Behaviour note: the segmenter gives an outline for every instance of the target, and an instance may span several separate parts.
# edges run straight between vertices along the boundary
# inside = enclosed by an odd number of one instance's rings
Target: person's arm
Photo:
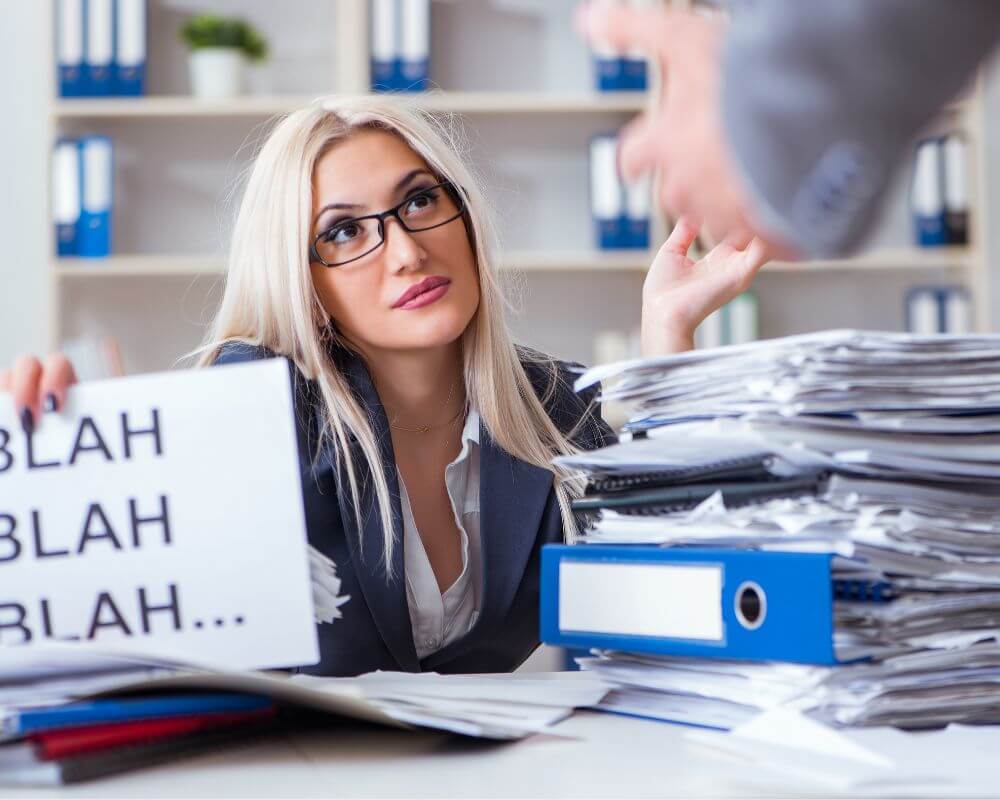
[[[839,0],[817,3],[798,0],[761,0],[737,7],[723,45],[721,95],[723,128],[737,169],[741,171],[759,222],[808,256],[842,255],[858,245],[872,226],[877,206],[894,171],[913,154],[909,142],[971,79],[978,64],[989,54],[1000,34],[1000,4],[994,0]]]

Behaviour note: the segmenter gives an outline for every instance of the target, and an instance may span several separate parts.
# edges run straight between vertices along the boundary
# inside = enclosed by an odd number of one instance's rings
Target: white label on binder
[[[952,134],[947,137],[944,144],[944,172],[945,176],[944,193],[945,208],[949,211],[956,212],[968,211],[967,174],[967,162],[966,145],[961,136]]]
[[[430,43],[430,0],[402,0],[402,56],[405,61],[423,61],[429,57]]]
[[[119,65],[132,67],[142,64],[146,58],[146,0],[118,0],[117,13],[117,61]]]
[[[918,147],[914,174],[912,203],[914,212],[921,216],[935,216],[941,214],[943,209],[941,162],[941,150],[940,143],[936,140],[922,142]]]
[[[73,224],[79,219],[80,212],[79,150],[76,141],[60,141],[55,147],[53,157],[53,217],[56,224]]]
[[[721,566],[702,565],[595,563],[564,560],[559,564],[559,629],[564,632],[588,632],[617,635],[650,636],[681,639],[723,641],[722,593],[723,571]]]
[[[113,57],[113,0],[88,0],[87,7],[87,31],[86,44],[87,62],[93,65],[110,65]]]
[[[83,59],[84,38],[83,31],[84,20],[83,0],[60,0],[58,7],[57,35],[58,63],[66,66],[79,65]]]
[[[396,35],[397,23],[397,13],[396,0],[373,0],[371,8],[372,18],[371,22],[372,40],[372,58],[377,61],[384,62],[393,60],[398,53]]]
[[[112,200],[112,145],[109,139],[100,136],[82,141],[83,175],[83,208],[90,213],[100,213],[109,210]]]
[[[617,143],[614,136],[601,136],[593,139],[590,146],[591,160],[591,194],[593,216],[597,219],[613,219],[619,217],[622,211],[621,187],[619,182],[617,168]]]
[[[62,413],[45,416],[32,438],[23,433],[10,395],[0,395],[0,663],[6,647],[27,647],[53,640],[89,643],[103,649],[208,660],[242,670],[316,663],[318,655],[294,418],[288,364],[280,358],[254,363],[85,383],[72,388]]]
[[[968,297],[964,292],[955,290],[947,293],[945,303],[945,318],[946,328],[944,333],[951,334],[967,334],[971,332],[971,311]]]
[[[932,291],[919,291],[910,295],[909,302],[909,313],[910,333],[922,335],[932,335],[940,333],[939,326],[939,305],[936,293]]]

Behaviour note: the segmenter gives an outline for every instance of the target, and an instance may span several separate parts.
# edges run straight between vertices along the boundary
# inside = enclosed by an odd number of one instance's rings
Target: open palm
[[[644,356],[656,355],[688,348],[698,325],[709,315],[747,289],[767,259],[766,247],[756,238],[748,242],[732,239],[722,242],[697,261],[690,258],[688,252],[699,231],[689,220],[682,217],[658,252],[647,274],[643,288],[642,332]]]

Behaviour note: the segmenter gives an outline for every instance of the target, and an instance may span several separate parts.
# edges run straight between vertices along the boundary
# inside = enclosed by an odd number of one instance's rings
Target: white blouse
[[[459,638],[471,629],[477,619],[481,605],[480,588],[482,584],[482,551],[480,533],[480,444],[479,439],[480,417],[476,409],[470,409],[464,426],[460,454],[445,468],[445,484],[460,535],[462,556],[462,570],[455,582],[441,594],[420,536],[402,477],[398,472],[403,523],[404,549],[404,565],[409,613],[417,656],[422,659]]]

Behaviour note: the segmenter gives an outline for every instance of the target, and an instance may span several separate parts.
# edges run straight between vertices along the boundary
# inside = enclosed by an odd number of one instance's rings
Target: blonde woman
[[[443,126],[386,98],[313,104],[284,118],[275,126],[256,158],[236,220],[225,294],[200,356],[201,366],[281,356],[292,364],[308,541],[337,565],[346,602],[333,624],[320,624],[321,660],[300,670],[319,675],[350,675],[373,670],[496,672],[516,669],[538,645],[539,550],[574,532],[568,503],[575,483],[550,465],[554,456],[602,446],[615,438],[593,404],[574,393],[568,365],[514,345],[503,320],[505,305],[497,280],[494,233],[480,189]],[[758,244],[723,243],[698,263],[685,255],[697,231],[681,222],[658,254],[645,281],[642,314],[643,349],[648,355],[688,348],[700,320],[748,286],[764,258]],[[46,412],[58,412],[75,377],[67,359],[54,354],[44,364],[25,356],[0,376],[0,387],[10,390],[29,434]]]

